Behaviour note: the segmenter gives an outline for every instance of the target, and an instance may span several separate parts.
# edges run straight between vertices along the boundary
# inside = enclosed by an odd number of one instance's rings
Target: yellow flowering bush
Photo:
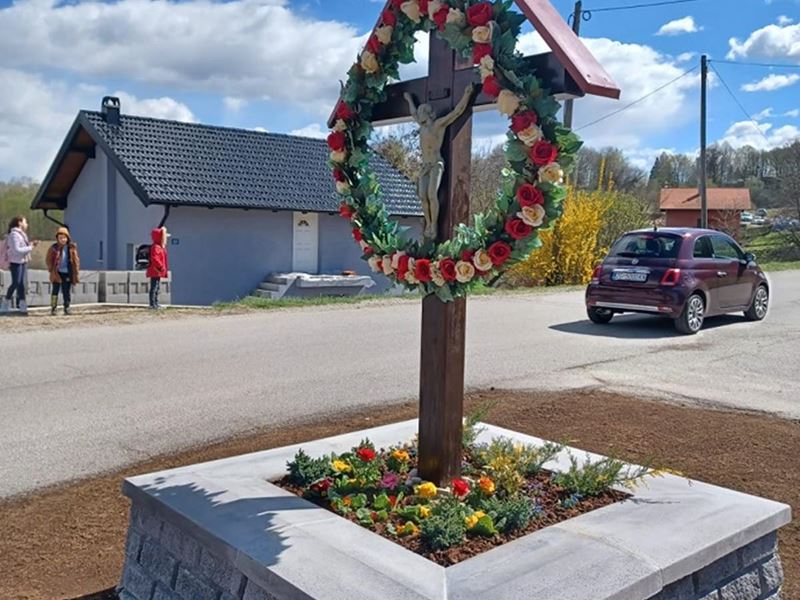
[[[415,490],[416,494],[421,497],[427,499],[431,499],[437,497],[438,491],[436,485],[430,482],[426,482],[417,486]]]

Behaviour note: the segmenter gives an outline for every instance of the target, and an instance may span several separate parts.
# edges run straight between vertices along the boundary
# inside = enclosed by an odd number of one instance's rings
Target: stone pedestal
[[[122,600],[282,600],[287,599],[364,600],[447,599],[474,600],[770,600],[779,598],[783,576],[776,544],[776,530],[791,519],[789,506],[676,476],[650,479],[630,499],[551,526],[446,569],[269,483],[285,474],[287,463],[301,446],[310,456],[346,451],[366,437],[383,447],[411,439],[417,429],[416,420],[406,422],[304,444],[131,478],[124,483],[124,491],[132,500],[131,519],[120,591]],[[488,425],[483,440],[502,435],[527,443],[542,444],[541,440]],[[566,451],[545,467],[555,471],[568,465]]]

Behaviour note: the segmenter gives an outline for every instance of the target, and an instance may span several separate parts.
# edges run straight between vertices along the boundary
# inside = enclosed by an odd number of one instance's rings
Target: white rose
[[[350,186],[347,182],[343,181],[337,181],[336,184],[336,188],[338,193],[341,194],[345,194],[349,192],[350,190]]]
[[[439,268],[438,262],[433,262],[435,263],[431,263],[431,279],[434,284],[439,287],[442,287],[447,283],[443,277]]]
[[[543,206],[538,204],[536,205],[522,207],[521,212],[517,213],[517,216],[525,223],[533,227],[538,227],[543,223],[545,216],[545,210]]]
[[[387,45],[391,42],[393,31],[393,27],[385,25],[378,27],[375,33],[376,37],[382,45]]]
[[[562,183],[564,174],[560,166],[557,162],[553,162],[539,169],[538,174],[539,181],[555,184]]]
[[[408,270],[405,275],[405,281],[412,285],[419,283],[419,282],[415,275],[415,259],[410,257],[408,264]]]
[[[338,163],[344,163],[347,159],[347,155],[346,151],[332,151],[330,154],[330,158],[333,162]]]
[[[440,0],[431,0],[428,5],[428,14],[431,19],[433,19],[435,14],[439,12],[445,5]]]
[[[458,261],[456,265],[456,279],[462,283],[466,283],[472,280],[475,275],[475,268],[472,263],[464,261]]]
[[[500,112],[509,116],[513,115],[516,112],[520,105],[520,98],[513,92],[509,90],[502,90],[499,95],[497,100],[498,108]]]
[[[363,69],[368,73],[376,73],[380,70],[380,66],[377,57],[371,52],[366,50],[362,53],[360,63]]]
[[[407,253],[403,251],[394,254],[392,260],[391,265],[393,270],[397,270],[397,269],[399,265],[399,261],[400,257],[405,255]]]
[[[492,41],[492,23],[486,26],[481,26],[475,27],[472,31],[472,38],[475,43],[482,44],[490,44]]]
[[[376,255],[372,255],[368,260],[368,264],[373,272],[378,273],[383,270],[383,262],[384,258]]]
[[[473,258],[473,262],[477,270],[484,272],[492,270],[493,266],[491,259],[486,250],[480,249],[474,254]]]
[[[417,0],[409,0],[402,3],[401,6],[401,10],[410,19],[416,23],[420,23],[422,16],[420,8]]]
[[[527,128],[519,132],[518,135],[519,139],[529,147],[534,145],[535,143],[543,138],[543,133],[541,129],[536,125],[532,125]]]
[[[383,272],[387,277],[393,273],[394,269],[392,265],[392,256],[387,255],[382,258],[382,268]]]
[[[346,131],[348,127],[347,126],[346,122],[342,119],[338,119],[335,124],[333,130],[336,132],[341,132]]]
[[[466,24],[466,16],[462,10],[455,8],[451,8],[448,14],[446,21],[447,24],[453,24],[462,27]]]
[[[484,81],[488,77],[494,74],[494,65],[495,67],[494,59],[489,55],[485,55],[481,60],[479,64],[479,69],[481,80]]]

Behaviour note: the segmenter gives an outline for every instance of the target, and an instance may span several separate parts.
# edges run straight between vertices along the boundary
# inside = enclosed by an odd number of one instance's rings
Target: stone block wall
[[[126,547],[125,563],[120,584],[118,588],[120,600],[277,600],[274,596],[250,580],[227,560],[215,554],[191,536],[171,523],[162,520],[146,509],[134,505],[131,511]]]
[[[698,571],[665,587],[660,593],[647,600],[780,600],[783,572],[777,546],[777,533],[773,532],[732,553],[727,555]]]

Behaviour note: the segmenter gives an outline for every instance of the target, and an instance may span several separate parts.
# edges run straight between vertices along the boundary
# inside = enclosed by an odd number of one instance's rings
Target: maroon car
[[[694,334],[702,328],[705,317],[742,311],[748,320],[762,320],[767,314],[770,290],[766,275],[756,263],[754,254],[745,253],[731,237],[719,231],[688,228],[662,228],[628,232],[616,241],[605,260],[594,271],[586,292],[587,313],[592,322],[602,324],[608,323],[614,314],[628,312],[663,315],[674,319],[675,326],[681,333]]]

